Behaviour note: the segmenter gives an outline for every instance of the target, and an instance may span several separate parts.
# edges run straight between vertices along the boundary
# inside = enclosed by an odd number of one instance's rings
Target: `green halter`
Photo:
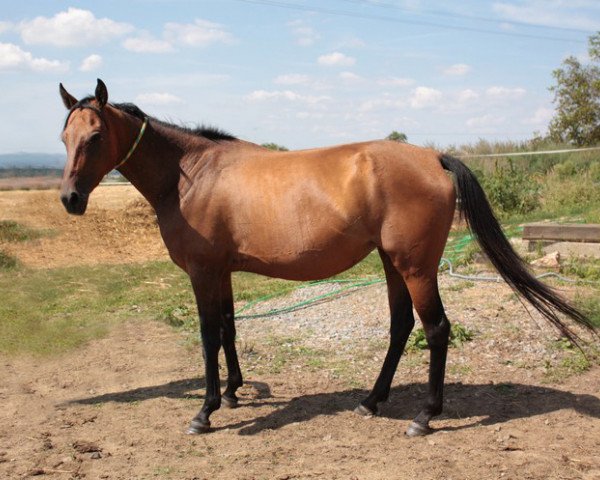
[[[119,168],[129,160],[132,155],[139,144],[142,138],[148,123],[148,117],[145,117],[139,133],[133,144],[124,159],[114,167],[115,170]]]

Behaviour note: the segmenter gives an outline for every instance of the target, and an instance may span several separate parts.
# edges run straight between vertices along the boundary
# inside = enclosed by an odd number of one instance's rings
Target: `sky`
[[[545,130],[553,114],[552,73],[569,54],[587,63],[587,37],[600,30],[600,0],[500,0],[496,1],[342,0],[122,0],[84,1],[0,0],[0,153],[25,152],[63,153],[59,137],[66,113],[58,93],[59,81],[78,99],[94,91],[97,77],[107,84],[110,102],[133,102],[153,117],[190,126],[198,124],[215,125],[241,138],[257,143],[272,142],[296,149],[383,138],[394,130],[407,134],[410,144],[434,144],[440,148],[485,140],[523,140]]]

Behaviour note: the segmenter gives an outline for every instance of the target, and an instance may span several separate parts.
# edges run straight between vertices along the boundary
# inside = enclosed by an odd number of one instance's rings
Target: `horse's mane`
[[[172,128],[181,132],[208,139],[212,141],[233,141],[238,140],[236,137],[216,127],[202,125],[192,128],[187,127],[167,122],[145,114],[138,106],[132,103],[110,103],[111,106],[119,110],[134,116],[142,120],[149,118],[154,122],[167,127]],[[96,98],[93,96],[89,96],[80,100],[73,106],[71,110],[83,107],[91,107],[90,102]]]

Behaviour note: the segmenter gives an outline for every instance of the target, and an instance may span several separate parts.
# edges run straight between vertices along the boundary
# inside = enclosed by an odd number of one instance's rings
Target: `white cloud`
[[[366,42],[363,40],[357,37],[350,37],[339,42],[335,48],[362,48],[366,46]]]
[[[457,101],[460,103],[467,103],[474,100],[478,99],[480,97],[479,93],[471,89],[466,89],[461,91],[460,91],[457,96]]]
[[[164,92],[154,92],[150,93],[146,93],[140,94],[136,97],[136,102],[146,105],[152,105],[159,106],[172,105],[177,104],[182,102],[182,99],[172,94]]]
[[[13,25],[9,22],[4,21],[0,21],[0,34],[10,30],[13,28]]]
[[[69,67],[68,63],[55,60],[49,60],[45,58],[36,58],[29,52],[22,50],[19,46],[9,43],[0,43],[0,70],[30,70],[38,72],[64,72],[68,71]]]
[[[273,81],[275,84],[288,85],[296,85],[305,84],[309,83],[310,79],[309,75],[301,74],[284,74],[276,77]]]
[[[526,93],[526,89],[518,87],[514,88],[499,86],[493,86],[488,88],[485,92],[488,97],[496,99],[517,99],[523,97]]]
[[[349,83],[354,84],[362,82],[364,79],[360,76],[352,72],[346,71],[339,73],[339,78],[346,83]]]
[[[443,69],[442,73],[447,76],[463,76],[471,71],[471,67],[466,64],[458,63],[460,64],[454,64]]]
[[[61,12],[50,18],[41,16],[37,17],[32,20],[22,22],[17,26],[24,42],[28,44],[46,44],[61,47],[66,47],[88,45],[95,45],[109,41],[133,30],[133,25],[117,22],[107,18],[96,18],[91,11],[70,7],[67,11]]]
[[[321,119],[325,117],[325,115],[321,112],[310,112],[302,111],[297,113],[296,113],[295,117],[302,120],[310,119],[315,120]]]
[[[377,81],[378,84],[382,86],[398,87],[402,87],[409,86],[415,83],[414,79],[409,78],[395,77],[385,77],[387,78],[382,78]]]
[[[553,27],[572,28],[594,31],[600,30],[600,21],[598,16],[600,4],[596,1],[590,1],[570,2],[562,0],[525,0],[517,4],[502,2],[497,2],[493,4],[493,10],[506,20]],[[588,11],[588,15],[579,13],[574,13],[574,9],[586,9],[595,9],[595,15]]]
[[[400,99],[392,97],[386,97],[380,98],[372,99],[364,101],[359,105],[358,110],[363,113],[370,112],[379,112],[387,110],[399,109],[404,107],[405,105],[404,101]]]
[[[421,86],[414,89],[409,99],[409,105],[415,109],[419,109],[435,105],[437,102],[438,104],[442,97],[442,92],[438,90],[432,88]]]
[[[288,23],[287,22],[287,26],[290,27],[292,34],[295,38],[295,44],[302,46],[309,46],[313,45],[316,41],[320,39],[320,35],[311,27],[305,24],[305,22],[301,20],[296,20]]]
[[[318,57],[318,64],[325,66],[352,66],[356,63],[356,59],[352,57],[346,55],[340,52],[335,52],[326,55],[322,55]]]
[[[549,123],[552,118],[554,114],[554,110],[550,108],[546,107],[539,107],[532,116],[523,120],[523,123],[529,125],[541,126],[545,126]]]
[[[505,117],[487,114],[482,116],[470,118],[466,121],[466,126],[470,128],[477,128],[489,131],[494,129],[494,127],[501,125],[505,122]]]
[[[96,54],[92,54],[85,58],[80,65],[79,70],[85,72],[89,72],[97,69],[102,65],[103,61],[102,57]]]
[[[261,102],[275,100],[284,100],[303,103],[311,105],[319,104],[320,102],[332,100],[330,96],[323,96],[303,95],[290,90],[275,90],[271,91],[263,90],[256,90],[246,96],[246,100],[253,102]]]
[[[128,50],[138,53],[165,53],[172,52],[174,49],[172,45],[166,40],[156,39],[146,32],[142,32],[141,34],[135,37],[131,37],[124,40],[123,47]]]
[[[195,19],[193,23],[187,24],[183,24],[171,22],[165,24],[164,33],[164,39],[173,44],[178,44],[186,46],[199,47],[205,47],[214,43],[232,43],[235,39],[230,33],[226,31],[222,25],[201,19]]]

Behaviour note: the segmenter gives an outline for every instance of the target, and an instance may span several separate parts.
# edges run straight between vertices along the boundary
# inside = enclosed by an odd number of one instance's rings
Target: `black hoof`
[[[377,410],[372,410],[362,404],[360,404],[355,408],[354,412],[362,416],[367,417],[371,417],[377,415]]]
[[[201,421],[196,420],[192,420],[192,421],[186,432],[189,435],[194,435],[206,433],[210,431],[210,426],[211,426],[210,422],[206,423],[207,424],[199,422]]]
[[[222,405],[223,407],[232,409],[238,407],[239,403],[238,399],[235,397],[231,397],[223,395],[221,401],[222,399]]]
[[[409,425],[409,426],[405,434],[410,437],[423,436],[428,435],[434,431],[427,425],[423,425],[414,421]]]

